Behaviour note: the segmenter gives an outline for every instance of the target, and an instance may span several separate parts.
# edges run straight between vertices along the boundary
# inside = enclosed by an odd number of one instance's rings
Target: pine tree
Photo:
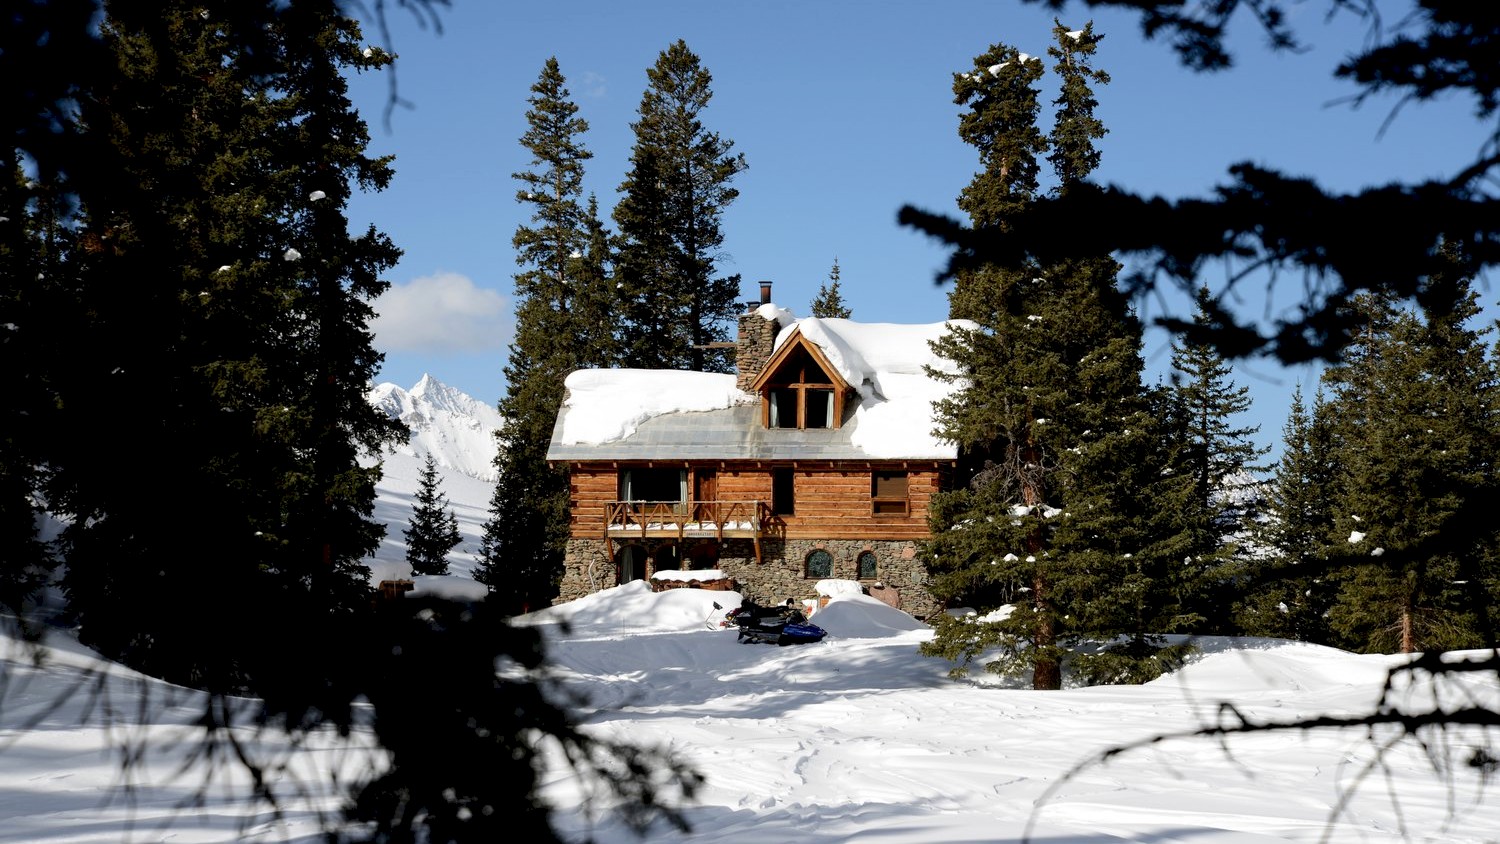
[[[370,406],[364,395],[380,357],[371,346],[369,301],[386,287],[380,274],[400,253],[376,230],[351,239],[343,210],[352,187],[380,188],[389,177],[388,162],[365,156],[366,130],[346,99],[342,68],[376,68],[389,59],[363,56],[353,22],[308,3],[275,15],[238,7],[216,16],[186,3],[148,10],[112,6],[102,36],[118,72],[80,98],[80,132],[91,141],[98,173],[75,184],[79,215],[66,270],[74,299],[67,336],[91,336],[98,347],[92,356],[58,355],[57,390],[66,409],[57,438],[75,447],[49,477],[48,505],[72,518],[61,545],[68,562],[64,585],[87,642],[139,669],[219,692],[285,689],[321,672],[319,651],[343,642],[337,618],[368,601],[368,570],[363,563],[385,531],[371,516],[379,467],[360,464],[393,439],[398,426]],[[275,605],[282,623],[249,639],[205,636],[203,630],[262,629],[265,607]],[[338,703],[302,699],[286,715],[300,721],[303,706],[337,713]],[[215,584],[218,601],[199,599],[205,576]],[[112,437],[96,435],[101,419],[111,420]]]
[[[444,575],[449,574],[448,553],[462,541],[456,519],[446,499],[439,490],[440,479],[435,457],[429,452],[419,477],[419,483],[409,527],[403,533],[407,545],[406,560],[416,575]]]
[[[36,533],[43,516],[44,467],[52,453],[47,444],[56,408],[45,367],[36,365],[45,351],[49,314],[56,314],[66,302],[55,299],[57,278],[51,254],[65,230],[55,225],[48,192],[24,174],[19,160],[12,154],[4,178],[0,178],[0,367],[12,374],[5,408],[0,411],[0,608],[18,620],[30,634],[27,609],[55,568],[56,560]]]
[[[612,333],[609,237],[599,220],[594,197],[582,204],[584,164],[592,155],[579,141],[589,124],[578,116],[556,59],[549,58],[532,90],[527,130],[519,141],[532,154],[531,169],[513,175],[521,184],[516,200],[533,208],[532,226],[519,226],[514,236],[518,263],[528,268],[516,275],[517,324],[506,370],[507,390],[498,407],[503,420],[495,466],[499,477],[481,542],[480,563],[475,575],[508,611],[518,613],[548,605],[557,592],[569,529],[567,473],[545,462],[567,374],[579,367],[608,365],[615,357]]]
[[[978,151],[982,169],[960,193],[957,204],[968,216],[971,227],[1004,226],[1006,217],[1028,206],[1039,190],[1039,156],[1047,149],[1047,139],[1035,124],[1040,110],[1039,92],[1035,86],[1043,72],[1041,62],[1007,45],[996,44],[974,59],[972,71],[954,74],[954,103],[968,109],[960,118],[959,137]],[[994,306],[992,290],[1005,290],[1013,299],[1025,290],[1021,280],[1036,276],[1025,269],[989,265],[959,273],[949,294],[950,318],[984,321]],[[1008,302],[1008,310],[1019,306]]]
[[[586,247],[572,269],[578,281],[579,294],[573,305],[578,333],[578,348],[586,351],[580,354],[577,366],[608,367],[616,365],[620,359],[622,342],[619,334],[618,296],[616,292],[614,240],[600,216],[596,196],[590,193],[585,218]]]
[[[1162,599],[1174,586],[1162,571],[1169,526],[1146,502],[1163,463],[1152,397],[1142,386],[1141,328],[1114,282],[1119,266],[1106,256],[1085,256],[1046,267],[983,267],[959,279],[950,298],[951,315],[976,321],[954,327],[934,348],[961,366],[959,391],[935,405],[941,434],[959,443],[967,466],[956,490],[935,497],[926,559],[934,592],[948,603],[1004,612],[981,621],[940,618],[937,635],[925,651],[959,661],[961,672],[979,653],[998,647],[1003,655],[985,668],[1003,673],[1031,671],[1035,688],[1059,688],[1062,659],[1080,643],[1122,635],[1132,637],[1127,648],[1097,656],[1087,673],[1100,682],[1140,678],[1135,666],[1158,648],[1146,635],[1184,624],[1181,607]],[[1045,146],[1035,126],[1038,63],[1003,44],[975,59],[975,70],[955,76],[955,93],[974,108],[961,122],[960,134],[978,145],[986,166],[959,200],[977,224],[1023,209],[1036,191],[1035,157]],[[1055,56],[1068,93],[1058,100],[1057,128],[1089,123],[1092,96],[1079,97],[1078,84],[1108,79],[1087,64],[1098,40],[1089,26],[1076,37],[1058,26]],[[1094,132],[1054,132],[1051,142],[1059,192],[1090,173]]]
[[[1479,311],[1459,256],[1449,255],[1452,270],[1429,278],[1433,297],[1447,300],[1413,313],[1377,290],[1354,298],[1352,305],[1359,316],[1346,362],[1325,373],[1340,478],[1326,554],[1338,590],[1328,614],[1336,645],[1383,652],[1492,646],[1496,640],[1489,610],[1498,584],[1495,563],[1497,528],[1485,514],[1495,495],[1495,441],[1496,375],[1483,341],[1490,330],[1467,327]]]
[[[616,268],[621,291],[623,364],[632,367],[728,372],[731,365],[725,352],[708,345],[728,341],[728,326],[737,311],[740,276],[718,276],[723,240],[721,217],[739,193],[729,183],[747,166],[743,155],[732,153],[734,143],[707,129],[700,119],[712,96],[710,74],[683,40],[679,40],[661,52],[655,65],[647,71],[648,85],[638,110],[630,167],[613,213],[620,240]]]
[[[1107,130],[1094,113],[1098,103],[1093,93],[1093,86],[1108,84],[1111,80],[1106,72],[1092,67],[1089,63],[1102,36],[1095,34],[1091,21],[1082,30],[1070,31],[1054,18],[1053,42],[1047,52],[1056,62],[1054,69],[1060,79],[1060,92],[1053,104],[1057,106],[1054,125],[1050,133],[1050,153],[1047,157],[1057,175],[1060,193],[1086,179],[1099,165],[1102,156],[1094,143],[1107,135]]]
[[[1326,617],[1331,591],[1323,562],[1324,550],[1332,530],[1335,470],[1333,450],[1323,393],[1317,392],[1311,411],[1305,407],[1300,387],[1294,393],[1283,435],[1283,450],[1267,490],[1267,519],[1255,527],[1254,542],[1264,553],[1248,566],[1245,582],[1246,595],[1235,605],[1236,626],[1249,635],[1325,643],[1330,642]]]
[[[847,319],[851,317],[851,310],[845,306],[840,291],[840,269],[836,257],[829,274],[829,283],[820,286],[818,293],[811,305],[812,316],[822,318],[834,318]]]
[[[370,345],[369,307],[398,251],[376,229],[350,233],[343,211],[351,190],[384,187],[390,160],[366,156],[367,131],[347,101],[342,71],[378,69],[391,56],[362,44],[357,26],[332,0],[202,5],[170,1],[157,4],[110,3],[98,22],[89,3],[30,4],[22,10],[31,38],[5,38],[5,65],[26,70],[26,98],[40,87],[56,92],[14,147],[44,165],[23,218],[32,236],[17,254],[14,228],[0,220],[0,306],[22,321],[0,329],[0,356],[24,345],[36,373],[17,394],[32,404],[0,420],[51,407],[17,459],[39,459],[44,506],[70,523],[58,550],[67,566],[66,593],[81,636],[113,658],[202,689],[198,753],[213,764],[246,766],[234,779],[275,808],[282,786],[252,759],[224,751],[231,725],[348,737],[357,720],[381,743],[367,780],[337,783],[351,798],[345,817],[374,841],[557,838],[537,791],[544,769],[535,752],[544,735],[632,809],[632,822],[650,820],[660,792],[696,781],[667,757],[586,737],[535,680],[544,644],[534,631],[512,627],[494,608],[425,596],[372,604],[365,558],[384,532],[372,518],[378,452],[401,431],[364,398],[379,357]],[[121,755],[124,783],[137,780],[135,747]],[[55,190],[56,225],[40,198]],[[245,693],[261,702],[252,712],[242,705]],[[4,184],[0,208],[16,199]]]
[[[1256,462],[1270,450],[1249,440],[1259,427],[1233,427],[1232,419],[1250,408],[1249,390],[1230,381],[1231,369],[1202,331],[1185,333],[1173,348],[1174,384],[1170,392],[1169,417],[1176,426],[1176,451],[1172,459],[1176,482],[1164,484],[1175,492],[1162,503],[1180,516],[1182,534],[1179,549],[1191,568],[1203,601],[1199,608],[1207,623],[1201,632],[1232,633],[1231,607],[1242,585],[1243,569],[1251,550],[1244,545],[1257,513],[1258,482],[1255,475],[1265,469]],[[1211,300],[1207,288],[1199,288],[1195,324],[1201,329],[1208,328]]]

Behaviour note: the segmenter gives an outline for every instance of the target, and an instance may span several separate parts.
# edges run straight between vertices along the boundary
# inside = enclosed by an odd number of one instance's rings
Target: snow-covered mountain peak
[[[429,374],[425,374],[409,391],[389,382],[377,385],[367,394],[371,404],[404,424],[413,433],[408,443],[396,448],[395,452],[424,459],[429,452],[434,455],[438,464],[478,479],[491,482],[497,480],[493,462],[497,448],[494,434],[502,425],[501,417],[493,407],[439,381]]]
[[[493,412],[491,407],[460,391],[447,385],[425,373],[418,382],[407,394],[415,401],[421,401],[436,410],[445,410],[455,413],[475,416],[480,419],[485,411]]]

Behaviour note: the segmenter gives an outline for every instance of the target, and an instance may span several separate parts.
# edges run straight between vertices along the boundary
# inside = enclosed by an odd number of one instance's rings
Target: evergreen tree
[[[4,178],[0,180],[0,367],[11,374],[7,403],[0,413],[0,609],[27,625],[29,605],[50,576],[56,562],[47,545],[36,535],[43,517],[43,491],[48,436],[54,425],[55,404],[46,368],[37,365],[50,335],[44,322],[65,303],[54,300],[57,277],[55,262],[48,258],[64,230],[53,224],[47,192],[25,175],[13,152]]]
[[[368,598],[366,556],[374,550],[384,528],[371,519],[378,468],[358,463],[393,439],[396,425],[363,397],[379,359],[370,344],[368,301],[386,287],[378,276],[399,254],[378,231],[350,238],[343,210],[353,184],[378,189],[390,177],[387,162],[364,156],[365,128],[346,100],[343,67],[377,68],[386,60],[363,56],[353,23],[311,3],[268,18],[239,8],[216,15],[185,3],[149,10],[112,6],[102,33],[118,72],[80,99],[80,126],[93,143],[100,176],[77,184],[76,244],[66,267],[75,303],[68,337],[90,336],[96,351],[58,372],[60,400],[68,409],[57,437],[77,450],[55,466],[48,504],[72,518],[63,540],[68,563],[65,586],[86,642],[142,670],[222,692],[320,667],[282,656],[266,641],[228,646],[201,631],[239,624],[253,630],[268,604],[309,627],[288,637],[322,638],[315,632]],[[194,599],[207,559],[223,601]],[[97,437],[100,419],[110,419],[114,437]]]
[[[1131,291],[1142,298],[1169,286],[1191,294],[1210,265],[1223,260],[1236,269],[1253,265],[1276,279],[1311,273],[1319,282],[1291,295],[1300,300],[1292,315],[1281,314],[1272,324],[1225,301],[1213,318],[1215,340],[1231,359],[1264,350],[1284,363],[1336,360],[1354,325],[1344,304],[1355,291],[1385,287],[1426,306],[1426,278],[1442,269],[1437,250],[1443,242],[1459,242],[1478,268],[1500,265],[1500,225],[1488,216],[1491,181],[1500,168],[1500,159],[1481,143],[1471,161],[1459,162],[1452,171],[1411,179],[1388,173],[1366,173],[1357,190],[1342,192],[1266,164],[1238,161],[1228,168],[1227,178],[1206,197],[1165,197],[1120,186],[1074,191],[1045,198],[1001,224],[969,229],[948,218],[905,206],[898,219],[955,246],[946,274],[992,263],[1015,264],[1026,258],[1045,262],[1083,250],[1095,254],[1132,253],[1138,268],[1128,279]],[[1351,104],[1390,94],[1420,102],[1451,96],[1469,96],[1480,131],[1494,142],[1492,121],[1500,96],[1490,45],[1500,39],[1500,23],[1487,6],[1444,0],[1405,3],[1401,26],[1384,26],[1389,17],[1371,1],[1351,5],[1331,0],[1327,8],[1357,11],[1344,22],[1367,30],[1353,53],[1336,52],[1330,75],[1359,88]],[[1157,0],[1082,0],[1082,5],[1120,7],[1138,12],[1146,36],[1171,43],[1185,65],[1196,70],[1229,68],[1231,20],[1262,27],[1273,50],[1306,49],[1286,4],[1251,0],[1180,3]],[[1067,0],[1027,0],[1060,9]],[[1162,324],[1175,330],[1185,327],[1183,320],[1168,318]],[[1078,225],[1079,221],[1115,221],[1113,225]]]
[[[1489,612],[1497,585],[1495,562],[1497,528],[1485,514],[1496,493],[1495,466],[1496,378],[1483,341],[1490,330],[1467,327],[1479,311],[1459,257],[1449,254],[1451,270],[1428,279],[1433,298],[1447,300],[1415,312],[1400,307],[1379,289],[1356,297],[1351,304],[1359,317],[1346,362],[1325,373],[1339,474],[1335,507],[1326,553],[1338,590],[1328,614],[1335,644],[1353,649],[1389,652],[1492,646],[1496,640]]]
[[[527,131],[519,141],[531,154],[531,169],[513,175],[521,184],[516,200],[533,208],[532,225],[518,227],[514,237],[518,263],[527,268],[516,275],[517,325],[505,373],[508,387],[498,406],[503,422],[495,465],[499,476],[482,538],[477,578],[490,586],[495,599],[509,611],[518,613],[548,605],[557,592],[569,529],[568,475],[545,461],[568,373],[579,367],[608,365],[614,357],[610,318],[609,238],[598,218],[595,199],[582,203],[584,164],[592,155],[579,141],[589,125],[578,116],[556,59],[549,58],[531,92]]]
[[[446,499],[439,490],[439,475],[435,457],[429,452],[419,477],[419,484],[410,525],[403,533],[407,545],[406,560],[416,575],[445,575],[449,573],[448,553],[462,541],[456,518],[449,507]]]
[[[1039,92],[1035,86],[1043,71],[1040,61],[1007,45],[996,44],[974,59],[972,71],[954,74],[954,104],[968,108],[960,117],[959,137],[978,151],[982,169],[960,193],[957,205],[968,215],[971,227],[1004,226],[1006,218],[1027,206],[1039,189],[1039,157],[1047,146],[1047,139],[1035,124],[1040,111]],[[1020,280],[1036,276],[1024,267],[1012,268],[996,265],[984,265],[958,274],[949,296],[950,318],[983,321],[993,306],[989,290],[1004,289],[1018,295],[1024,288]]]
[[[364,398],[379,357],[370,346],[369,301],[386,286],[379,275],[399,253],[378,231],[350,232],[343,212],[351,190],[384,187],[390,161],[366,156],[366,127],[347,102],[342,71],[376,69],[391,57],[361,43],[358,28],[332,0],[194,5],[173,0],[151,6],[111,2],[98,22],[90,3],[25,3],[4,31],[0,62],[23,71],[2,95],[40,107],[5,115],[21,160],[38,161],[40,187],[21,185],[27,214],[0,222],[0,308],[20,321],[0,328],[0,356],[27,353],[26,406],[0,412],[4,433],[30,451],[0,456],[6,495],[43,484],[26,502],[68,520],[58,551],[67,566],[66,594],[84,640],[133,666],[208,690],[198,720],[202,759],[248,768],[237,778],[275,808],[281,779],[224,743],[246,719],[292,734],[348,735],[356,723],[371,725],[381,746],[364,781],[340,782],[352,801],[345,818],[372,841],[494,839],[506,834],[555,841],[539,788],[538,737],[550,737],[567,758],[621,799],[637,829],[664,809],[659,794],[697,781],[667,757],[586,737],[535,678],[544,651],[536,632],[513,627],[492,607],[428,597],[371,604],[366,558],[384,531],[372,517],[378,452],[401,431]],[[21,570],[13,535],[4,535],[3,578]],[[0,184],[0,208],[16,208],[15,185]],[[9,503],[0,530],[25,522]],[[46,468],[39,477],[11,473],[21,465]],[[121,781],[135,781],[133,747]],[[41,437],[18,437],[32,418]],[[261,703],[252,713],[241,705],[244,693]],[[86,356],[70,346],[88,337]]]
[[[1329,603],[1330,587],[1322,559],[1332,529],[1335,470],[1333,450],[1323,393],[1317,392],[1311,412],[1304,406],[1300,387],[1295,391],[1283,433],[1283,453],[1277,464],[1267,493],[1267,519],[1256,527],[1253,540],[1264,553],[1248,566],[1246,594],[1235,606],[1236,625],[1247,634],[1325,643],[1329,641],[1326,615]]]
[[[1087,179],[1099,165],[1102,156],[1095,143],[1107,134],[1107,129],[1093,112],[1098,105],[1092,86],[1109,84],[1110,78],[1107,73],[1092,66],[1090,62],[1103,35],[1095,34],[1091,20],[1082,30],[1070,31],[1054,18],[1053,42],[1047,54],[1055,60],[1054,69],[1060,81],[1053,128],[1050,133],[1050,152],[1047,157],[1057,177],[1059,195]]]
[[[586,245],[581,256],[573,267],[580,291],[573,308],[579,333],[579,348],[586,350],[579,358],[578,366],[609,367],[617,364],[621,355],[621,341],[614,268],[616,263],[613,239],[599,213],[597,197],[590,193],[585,216]]]
[[[840,291],[840,269],[836,257],[830,271],[828,283],[820,287],[817,295],[811,305],[812,316],[822,318],[837,318],[846,319],[851,317],[851,310],[845,306]]]
[[[1249,390],[1230,381],[1230,366],[1208,339],[1206,331],[1186,333],[1173,347],[1174,386],[1171,391],[1170,419],[1175,423],[1177,440],[1173,466],[1176,482],[1166,484],[1176,493],[1164,503],[1180,517],[1182,556],[1197,577],[1206,624],[1202,632],[1232,633],[1232,604],[1243,585],[1243,569],[1250,549],[1244,546],[1258,510],[1259,483],[1255,474],[1265,469],[1255,463],[1270,450],[1249,440],[1259,427],[1233,427],[1232,419],[1250,408]],[[1201,330],[1208,327],[1211,302],[1207,288],[1199,288],[1195,323]]]
[[[729,340],[728,327],[736,313],[740,276],[718,276],[723,240],[720,218],[739,193],[729,183],[746,165],[743,155],[732,153],[734,143],[707,129],[700,119],[711,98],[711,76],[684,41],[679,40],[661,52],[655,65],[647,71],[648,85],[638,110],[630,167],[613,213],[620,240],[616,267],[621,291],[623,364],[631,367],[726,372],[732,365],[723,350],[708,345]]]
[[[1142,384],[1141,328],[1114,282],[1119,266],[1106,256],[1084,256],[1045,267],[983,267],[960,279],[949,299],[952,315],[976,321],[955,326],[934,348],[961,366],[957,393],[936,405],[940,434],[959,443],[968,464],[958,489],[934,497],[931,540],[924,551],[933,589],[940,599],[994,613],[979,620],[939,619],[937,636],[923,650],[956,660],[961,671],[981,652],[998,647],[1002,655],[986,669],[1008,674],[1031,671],[1035,688],[1059,688],[1062,658],[1079,645],[1128,635],[1127,646],[1094,656],[1085,672],[1102,683],[1141,678],[1136,666],[1158,648],[1146,635],[1183,626],[1183,608],[1167,599],[1174,587],[1163,567],[1170,530],[1147,502],[1164,462],[1151,396]],[[1035,193],[1035,154],[1044,147],[1034,124],[1038,63],[1003,44],[976,58],[973,72],[955,75],[955,93],[974,108],[961,122],[961,135],[977,144],[987,165],[959,200],[977,223],[1021,210]],[[1063,192],[1090,173],[1094,131],[1052,134],[1054,168]],[[1076,35],[1057,27],[1057,71],[1067,81],[1103,81],[1088,63],[1099,39],[1089,27]],[[1066,81],[1056,127],[1086,124],[1092,97]]]

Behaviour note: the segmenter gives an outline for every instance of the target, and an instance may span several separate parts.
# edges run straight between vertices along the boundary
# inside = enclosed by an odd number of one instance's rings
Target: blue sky
[[[902,204],[957,216],[955,198],[979,166],[974,150],[959,141],[951,79],[993,43],[1002,41],[1034,55],[1045,54],[1055,13],[1017,0],[916,3],[885,0],[763,0],[738,4],[681,0],[581,0],[543,5],[459,0],[441,13],[441,33],[393,8],[390,45],[369,25],[365,39],[398,52],[396,79],[402,101],[386,122],[387,76],[369,75],[353,79],[352,97],[372,127],[372,153],[395,155],[396,180],[386,192],[357,196],[349,208],[356,225],[372,221],[406,252],[389,277],[393,289],[377,303],[376,345],[387,357],[378,379],[410,388],[425,373],[491,404],[505,391],[502,371],[513,324],[514,230],[526,221],[512,174],[530,165],[521,144],[529,91],[549,55],[556,58],[589,129],[582,141],[594,153],[584,180],[607,218],[625,174],[646,70],[669,44],[682,37],[713,76],[713,99],[702,119],[746,156],[750,168],[734,179],[741,195],[723,216],[727,274],[741,274],[744,299],[755,298],[759,280],[771,280],[775,302],[803,316],[836,258],[854,319],[875,322],[930,322],[947,318],[946,287],[933,283],[948,255],[941,245],[895,222]],[[1347,14],[1326,22],[1323,3],[1293,6],[1308,51],[1270,54],[1253,22],[1243,21],[1236,35],[1238,68],[1211,76],[1183,70],[1165,43],[1144,41],[1135,17],[1076,6],[1056,15],[1071,29],[1091,20],[1104,37],[1096,62],[1113,80],[1098,90],[1099,115],[1109,129],[1097,180],[1168,197],[1201,195],[1225,180],[1227,165],[1247,160],[1345,189],[1453,173],[1477,151],[1484,136],[1466,101],[1407,106],[1382,133],[1395,101],[1341,104],[1355,89],[1332,79],[1331,70],[1365,30]],[[1243,423],[1262,426],[1257,441],[1277,448],[1293,386],[1314,383],[1317,371],[1250,359],[1237,366],[1236,382],[1250,389],[1254,406]],[[1147,362],[1154,379],[1169,365],[1164,336],[1154,330],[1147,337]],[[1287,279],[1271,302],[1246,302],[1258,314],[1287,305],[1301,279]],[[1186,304],[1173,297],[1139,303],[1146,319]],[[1050,122],[1053,77],[1043,76],[1044,124]],[[1223,280],[1221,267],[1203,278],[1213,288]]]

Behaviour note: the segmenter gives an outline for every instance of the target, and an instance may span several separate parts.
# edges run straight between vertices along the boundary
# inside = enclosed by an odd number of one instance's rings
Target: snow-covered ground
[[[1493,747],[1493,737],[1449,733],[1426,750],[1409,740],[1380,753],[1391,734],[1320,730],[1239,737],[1222,744],[1203,738],[1165,739],[1100,762],[1097,755],[1111,747],[1243,718],[1278,721],[1314,714],[1368,711],[1396,657],[1358,656],[1312,645],[1266,640],[1204,642],[1205,655],[1182,671],[1145,686],[1084,688],[1046,693],[946,678],[947,665],[916,652],[929,631],[909,617],[863,595],[837,596],[812,618],[830,632],[820,643],[782,647],[744,644],[717,623],[739,595],[684,587],[655,594],[638,582],[526,617],[550,632],[552,664],[567,684],[588,694],[587,728],[598,736],[671,749],[708,777],[688,814],[693,831],[652,830],[649,841],[793,840],[818,844],[859,840],[912,844],[1033,840],[1041,842],[1487,842],[1500,835],[1500,802],[1466,761],[1475,746]],[[58,633],[41,668],[27,666],[15,641],[1,641],[0,758],[0,842],[291,841],[312,844],[338,805],[330,774],[360,771],[366,757],[318,741],[293,752],[278,735],[240,731],[255,751],[288,764],[279,781],[309,788],[280,821],[242,797],[246,778],[231,763],[210,776],[201,762],[176,770],[195,738],[189,694],[100,662]],[[613,816],[585,817],[574,775],[558,770],[545,790],[566,833],[608,844],[638,841]],[[1500,708],[1494,677],[1466,679],[1463,692]],[[134,747],[147,748],[146,765],[122,775],[119,756]],[[92,671],[106,671],[109,710],[94,705]],[[202,787],[202,808],[183,808]]]
[[[563,682],[588,695],[587,730],[611,739],[668,748],[707,776],[697,800],[685,809],[693,831],[651,830],[651,842],[796,841],[805,844],[863,841],[897,844],[1006,841],[1255,844],[1262,842],[1491,842],[1500,840],[1500,801],[1480,768],[1467,764],[1477,747],[1499,757],[1494,735],[1456,731],[1393,743],[1390,731],[1289,731],[1228,739],[1169,738],[1207,726],[1371,711],[1397,656],[1358,656],[1319,646],[1273,640],[1206,640],[1200,657],[1177,673],[1141,687],[1093,687],[1041,693],[986,678],[951,681],[947,663],[918,654],[928,628],[872,598],[840,590],[812,618],[830,634],[822,642],[784,647],[744,644],[719,623],[739,594],[684,587],[657,593],[637,582],[523,617],[549,634],[551,663]],[[62,631],[53,632],[38,668],[8,629],[0,644],[0,843],[91,844],[134,842],[320,841],[323,823],[337,817],[339,791],[332,782],[367,770],[369,737],[356,731],[352,748],[318,737],[295,749],[279,734],[237,731],[252,752],[274,763],[275,783],[304,790],[285,804],[281,820],[246,798],[242,770],[187,760],[199,734],[191,723],[193,694],[99,661]],[[428,586],[462,592],[490,494],[491,484],[448,467],[442,481],[466,539],[451,578]],[[580,782],[567,770],[556,770],[545,788],[564,833],[608,844],[639,842],[612,814],[588,817],[580,807]],[[400,542],[422,457],[414,451],[390,459],[377,513],[391,528],[376,565],[402,566]],[[1500,684],[1489,674],[1465,677],[1440,690],[1418,685],[1397,695],[1420,707],[1438,690],[1444,707],[1466,698],[1500,712]],[[120,758],[139,749],[143,763],[122,774]],[[1106,759],[1100,753],[1131,742],[1143,745]]]

